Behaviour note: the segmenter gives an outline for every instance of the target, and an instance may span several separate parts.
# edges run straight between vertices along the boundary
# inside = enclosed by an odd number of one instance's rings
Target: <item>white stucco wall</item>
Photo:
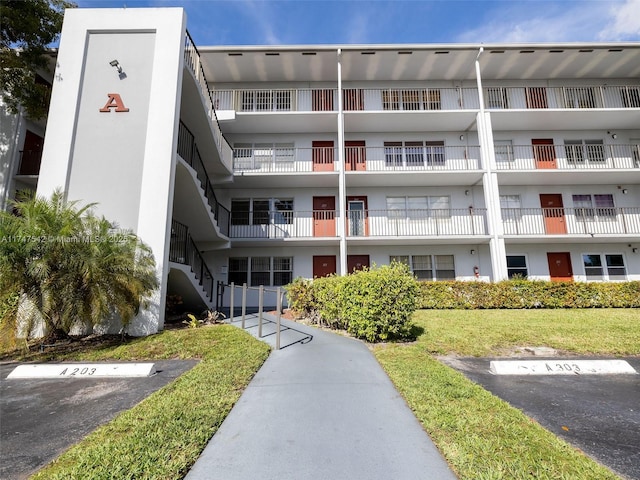
[[[49,196],[57,187],[65,190],[69,199],[89,203],[97,202],[96,211],[123,228],[132,229],[153,250],[161,285],[151,301],[150,308],[141,313],[129,326],[128,333],[136,335],[152,333],[163,327],[168,257],[168,227],[170,223],[182,76],[186,16],[181,8],[143,9],[124,9],[70,9],[65,15],[55,76],[38,189],[38,195]],[[118,94],[128,112],[100,111],[109,99],[109,94]],[[109,63],[116,59],[123,70],[121,74]]]

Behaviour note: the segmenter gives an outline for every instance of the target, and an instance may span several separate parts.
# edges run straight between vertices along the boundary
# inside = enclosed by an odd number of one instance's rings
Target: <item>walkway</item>
[[[283,320],[283,324],[308,332],[314,337],[309,343],[292,345],[272,353],[245,391],[188,475],[186,480],[245,480],[249,479],[274,480],[323,480],[428,479],[447,480],[456,478],[374,357],[362,342]]]

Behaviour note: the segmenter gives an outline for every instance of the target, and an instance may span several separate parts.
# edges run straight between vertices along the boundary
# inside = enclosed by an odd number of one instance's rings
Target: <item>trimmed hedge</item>
[[[640,308],[640,282],[559,282],[520,280],[509,280],[495,283],[455,281],[420,282],[420,308],[427,309],[513,309],[546,308]]]
[[[297,279],[286,288],[291,309],[299,315],[310,318],[312,322],[333,328],[346,330],[352,336],[372,342],[409,337],[412,329],[410,318],[418,306],[419,292],[418,283],[411,274],[407,266],[399,263],[394,263],[377,268],[367,269],[345,276],[332,276],[310,280]]]

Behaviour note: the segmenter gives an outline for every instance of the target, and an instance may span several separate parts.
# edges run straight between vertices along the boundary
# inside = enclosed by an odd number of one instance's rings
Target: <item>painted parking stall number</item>
[[[76,367],[73,368],[67,367],[60,372],[59,376],[90,376],[96,374],[97,367],[91,367],[93,368],[85,367],[82,368]]]
[[[580,367],[575,363],[570,364],[568,363],[545,363],[546,368],[548,372],[574,373],[578,374],[582,373]]]

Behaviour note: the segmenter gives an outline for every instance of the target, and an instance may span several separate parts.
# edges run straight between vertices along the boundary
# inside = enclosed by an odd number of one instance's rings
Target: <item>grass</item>
[[[576,354],[611,355],[640,355],[640,322],[636,310],[570,310],[510,311],[506,310],[424,311],[415,312],[414,321],[424,331],[411,345],[392,344],[373,346],[374,353],[417,417],[461,480],[500,479],[619,479],[616,475],[548,431],[519,411],[435,359],[433,354],[454,354],[466,356],[498,356],[525,345],[548,346]]]
[[[109,423],[97,429],[31,478],[36,479],[179,479],[183,478],[238,399],[242,391],[268,356],[269,347],[232,326],[216,326],[194,329],[170,330],[159,334],[134,340],[125,344],[100,348],[86,352],[74,352],[56,357],[55,360],[142,360],[180,358],[197,358],[201,360],[196,366],[131,409],[122,413]]]

